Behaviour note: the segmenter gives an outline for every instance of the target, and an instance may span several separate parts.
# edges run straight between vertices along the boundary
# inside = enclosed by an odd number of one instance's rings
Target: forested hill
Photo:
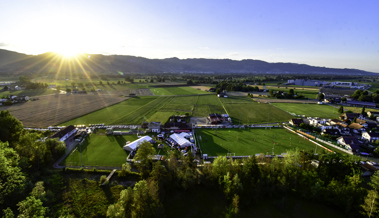
[[[141,57],[122,55],[114,55],[84,54],[80,55],[75,58],[65,58],[54,53],[46,53],[38,55],[27,55],[0,49],[0,73],[11,73],[56,72],[79,72],[86,71],[104,73],[115,73],[119,72],[128,73],[128,72],[139,73],[174,72],[192,72],[203,73],[207,72],[222,73],[244,73],[297,74],[320,74],[369,75],[374,73],[356,69],[344,69],[319,67],[302,64],[290,63],[269,63],[264,61],[247,59],[239,61],[228,59],[180,59],[176,58],[156,59],[150,59]]]

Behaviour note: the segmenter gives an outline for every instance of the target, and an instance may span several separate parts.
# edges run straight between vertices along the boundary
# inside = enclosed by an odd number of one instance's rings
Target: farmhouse
[[[352,136],[342,136],[337,139],[337,143],[344,146],[345,148],[354,152],[359,152],[360,145],[362,144],[356,137]]]
[[[77,129],[72,125],[70,125],[53,134],[50,138],[58,138],[60,142],[61,141],[65,141],[71,136],[77,132]]]
[[[212,113],[214,114],[209,114],[208,118],[207,116],[208,121],[212,124],[218,124],[222,123],[225,119],[226,118],[221,115],[216,113]]]
[[[379,140],[379,133],[372,133],[364,132],[362,135],[362,139],[366,140],[370,142],[376,142],[374,141]]]
[[[148,131],[158,133],[160,133],[161,129],[161,122],[150,122],[148,125]]]

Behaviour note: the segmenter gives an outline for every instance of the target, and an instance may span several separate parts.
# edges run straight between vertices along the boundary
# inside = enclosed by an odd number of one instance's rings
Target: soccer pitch
[[[250,129],[196,129],[196,136],[202,150],[203,154],[208,154],[208,156],[224,156],[228,153],[233,153],[237,156],[254,155],[258,153],[273,154],[277,155],[283,153],[285,153],[289,150],[293,150],[297,148],[300,150],[315,151],[316,145],[309,141],[295,134],[294,134],[283,128],[252,128]],[[317,151],[321,151],[322,148],[317,147]]]

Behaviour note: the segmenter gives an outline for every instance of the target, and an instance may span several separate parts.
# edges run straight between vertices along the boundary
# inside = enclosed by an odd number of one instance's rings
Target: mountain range
[[[50,52],[37,55],[29,55],[6,50],[0,49],[0,74],[5,73],[9,74],[14,73],[21,74],[25,73],[48,72],[92,72],[112,74],[121,72],[126,73],[153,73],[174,72],[211,73],[232,73],[287,74],[320,74],[353,75],[376,75],[376,73],[355,69],[347,69],[320,67],[294,63],[271,63],[259,60],[248,59],[244,60],[218,59],[191,58],[185,59],[172,58],[160,59],[151,59],[140,57],[125,55],[80,54],[75,57],[66,58],[56,53]]]

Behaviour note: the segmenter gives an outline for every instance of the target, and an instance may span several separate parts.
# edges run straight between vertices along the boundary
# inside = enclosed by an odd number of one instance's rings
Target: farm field
[[[229,153],[234,153],[238,156],[250,155],[254,155],[258,153],[265,153],[279,155],[277,154],[286,153],[286,151],[298,148],[300,150],[315,150],[315,145],[309,141],[304,139],[297,135],[289,132],[285,129],[281,128],[263,129],[265,128],[253,128],[249,129],[218,129],[214,130],[210,129],[196,129],[197,140],[199,140],[203,154],[208,154],[208,156],[223,156],[227,155],[229,146]],[[316,149],[322,149],[321,147]]]
[[[305,98],[316,99],[319,91],[320,90],[316,87],[312,88],[299,86],[295,87],[291,87],[285,88],[282,87],[278,88],[278,86],[266,86],[267,89],[275,91],[281,91],[286,92],[288,93],[290,89],[294,89],[295,95],[296,93],[299,95],[303,95]],[[263,89],[263,86],[257,86],[261,89]]]
[[[344,106],[343,109],[344,107],[344,111],[352,111],[354,113],[361,113],[362,111],[362,107],[354,107]],[[379,112],[379,109],[365,108],[365,112],[371,111],[378,112]]]
[[[36,89],[34,90],[18,90],[6,91],[0,92],[0,97],[6,97],[10,95],[17,95],[33,97],[34,96],[48,95],[55,94],[56,92],[55,90],[49,89]]]
[[[81,154],[80,149],[82,149],[83,163],[84,166],[106,166],[121,167],[122,164],[126,162],[126,158],[128,154],[123,148],[127,141],[133,141],[137,139],[137,135],[110,136],[104,135],[90,134],[86,139],[81,146],[79,144],[77,147],[61,164],[67,166],[81,166]]]
[[[104,96],[88,95],[81,95],[52,95],[39,97],[39,100],[15,104],[11,106],[4,106],[0,107],[1,110],[9,110],[13,116],[22,121],[25,127],[45,127],[58,124],[95,111],[120,102],[125,100],[126,98]]]
[[[273,103],[271,104],[283,110],[294,114],[295,115],[304,115],[307,117],[311,117],[330,118],[337,118],[339,115],[338,110],[339,109],[328,105],[309,104],[305,104],[285,103]]]
[[[208,92],[201,90],[196,89],[188,86],[184,86],[180,87],[165,87],[153,88],[155,87],[150,88],[150,89],[154,95],[182,95],[201,94],[207,94]]]
[[[220,100],[226,109],[227,112],[232,119],[234,124],[245,124],[262,123],[283,122],[287,121],[293,117],[289,114],[269,104],[264,104],[258,103],[247,97],[237,97],[233,96],[235,97],[220,98]]]
[[[111,124],[140,124],[144,121],[166,122],[169,117],[174,114],[180,115],[187,114],[194,116],[204,117],[211,113],[225,113],[220,101],[219,100],[216,95],[195,95],[191,96],[144,96],[132,98],[120,103],[94,112],[63,123],[61,125],[88,124],[100,123]]]

